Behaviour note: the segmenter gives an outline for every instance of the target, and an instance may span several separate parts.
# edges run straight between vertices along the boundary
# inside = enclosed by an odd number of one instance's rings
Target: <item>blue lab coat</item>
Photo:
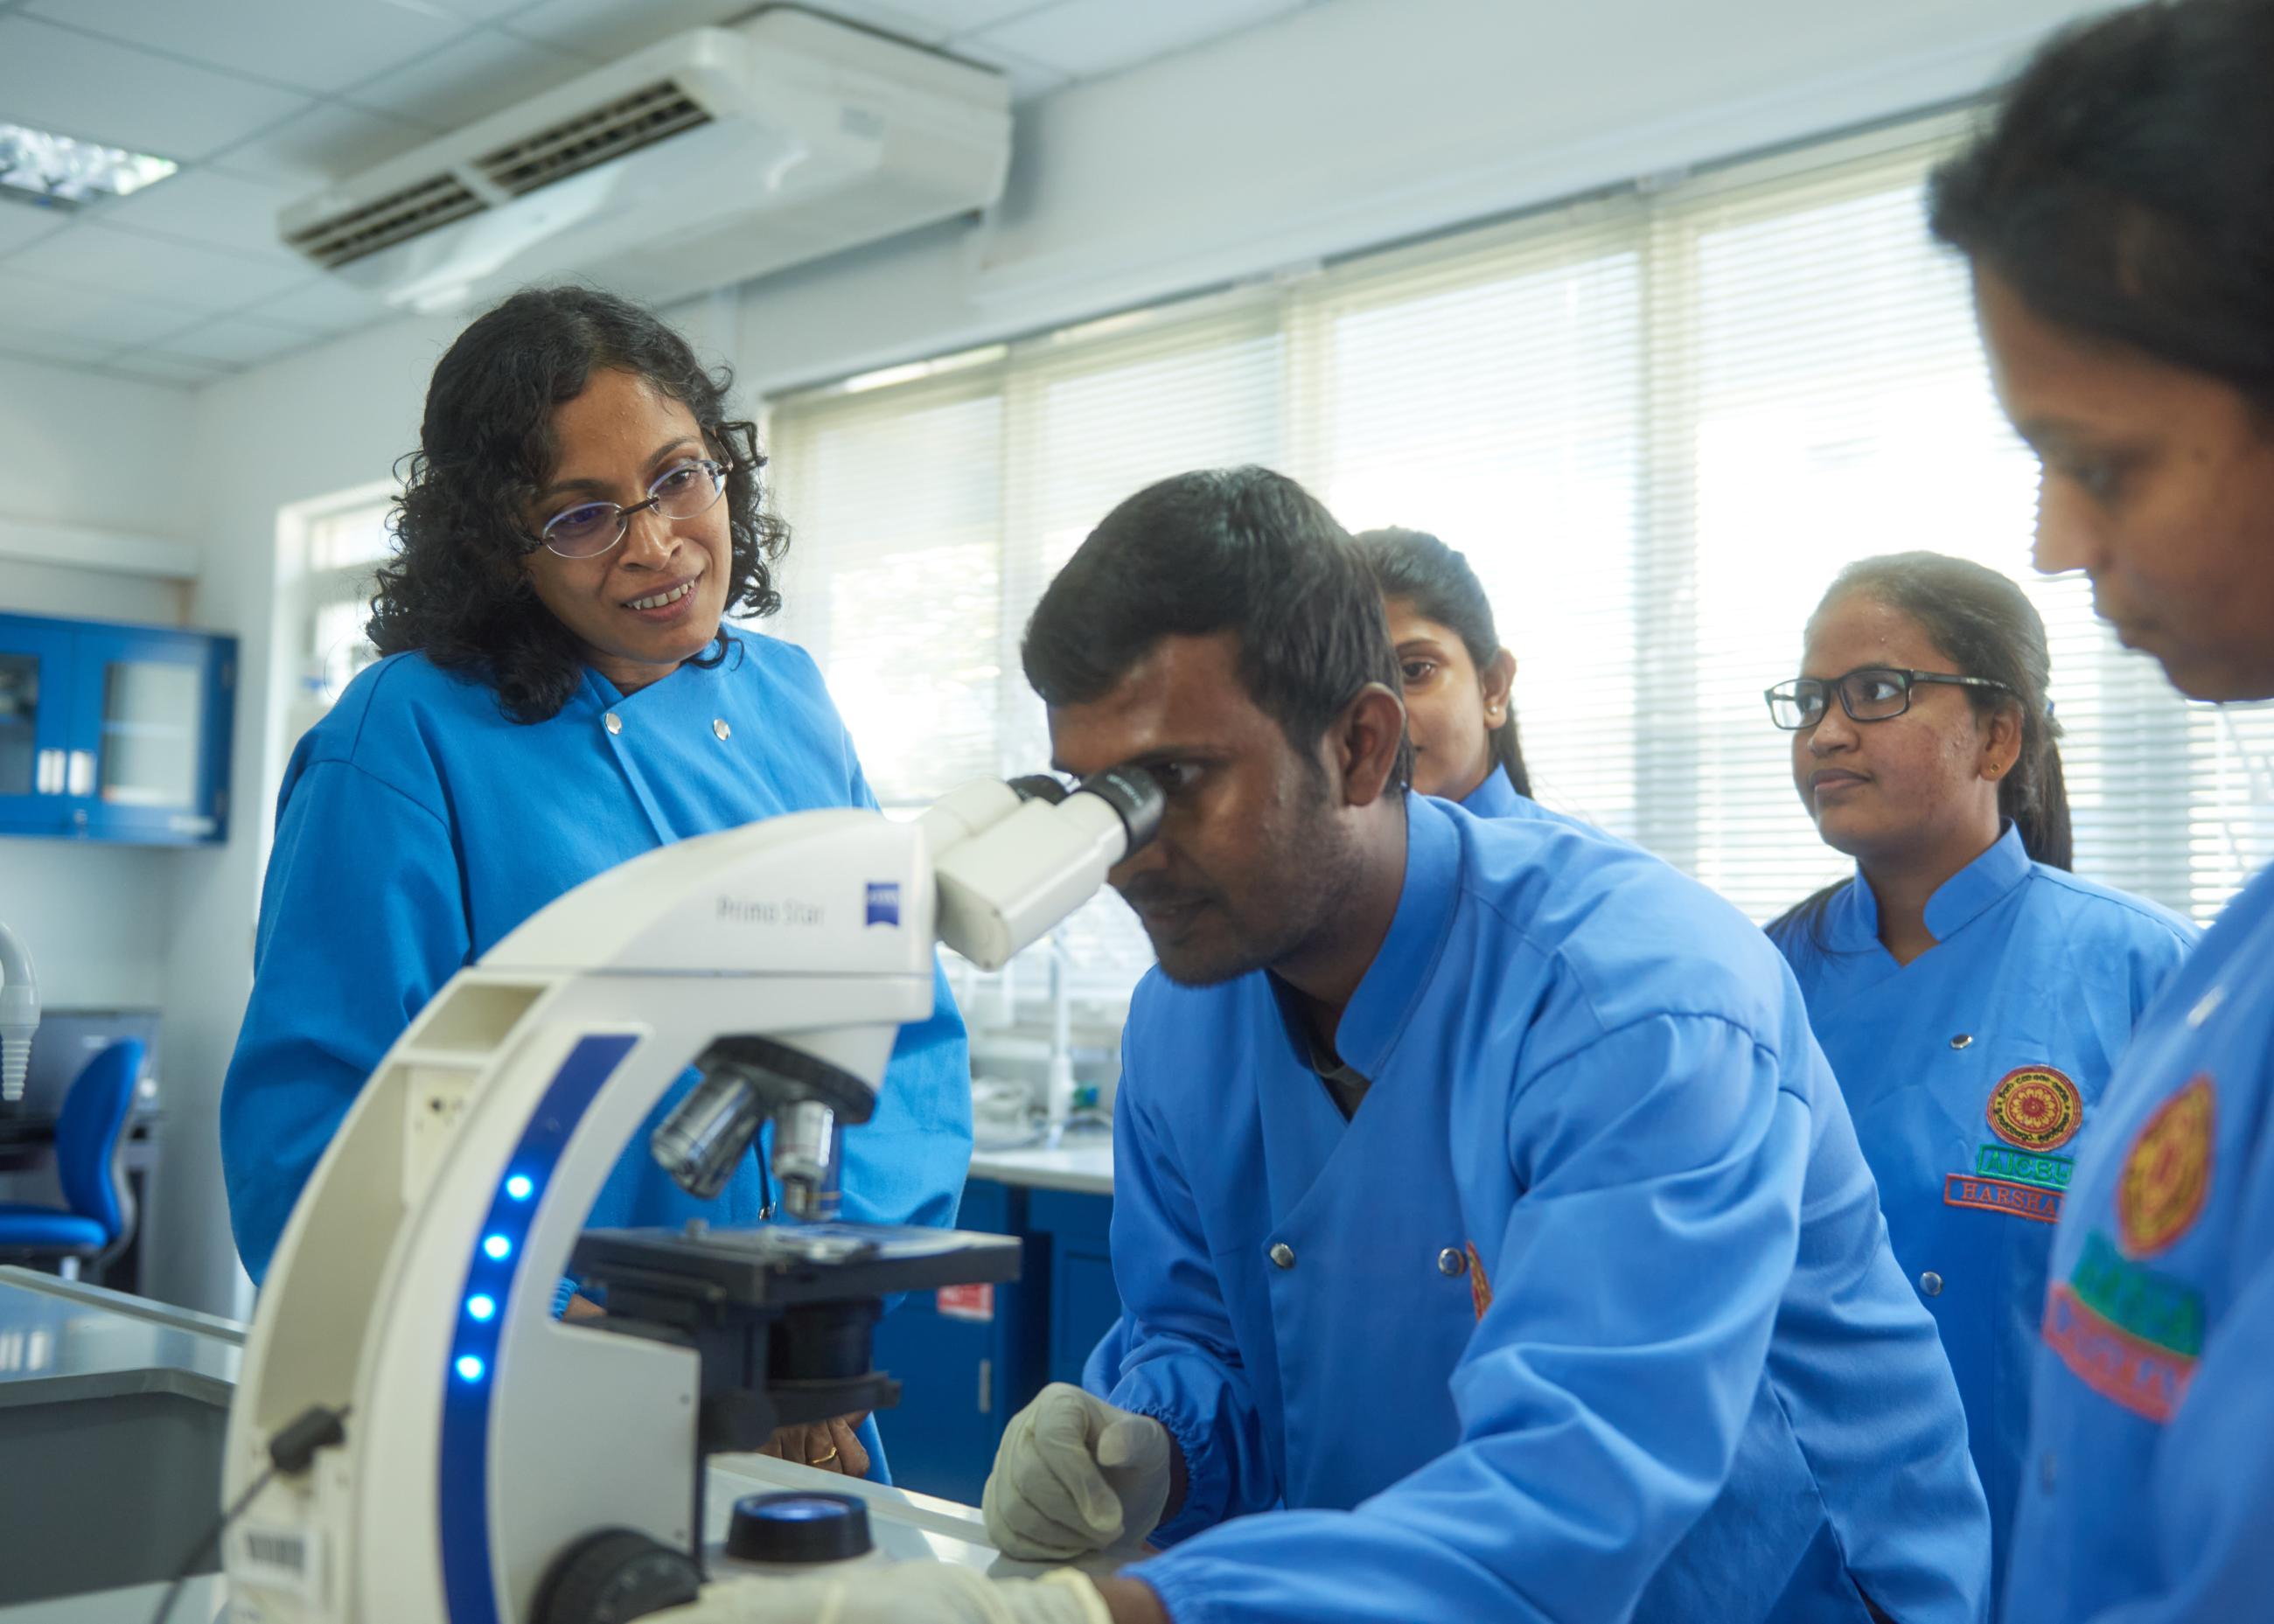
[[[2194,945],[2195,928],[2151,904],[2031,861],[2010,823],[1999,840],[1934,893],[1924,918],[1939,944],[1905,967],[1879,943],[1876,897],[1860,875],[1831,897],[1817,922],[1781,927],[1775,936],[1800,984],[1816,1035],[1838,1079],[1878,1184],[1895,1255],[1939,1327],[1967,1410],[1971,1449],[1992,1511],[1993,1583],[2001,1576],[2020,1478],[2048,1255],[2082,1129],[2090,1128],[2105,1085],[2142,1011]]]
[[[1482,818],[1509,818],[1574,822],[1517,792],[1503,770],[1496,764],[1477,787],[1457,803],[1474,816]]]
[[[686,666],[628,696],[592,669],[555,718],[529,726],[507,719],[487,686],[409,653],[363,672],[295,750],[287,771],[258,927],[255,983],[223,1092],[220,1127],[234,1230],[247,1271],[260,1279],[295,1199],[363,1083],[418,1011],[449,979],[531,915],[587,879],[661,845],[791,811],[876,804],[812,659],[794,645],[737,629],[722,664]],[[967,1039],[943,977],[931,1019],[902,1029],[873,1120],[846,1135],[843,1184],[847,1216],[884,1222],[952,1223],[968,1169],[972,1133]],[[643,1127],[605,1184],[589,1222],[597,1226],[756,1222],[763,1176],[750,1155],[713,1202],[689,1198],[650,1157]],[[658,1105],[651,1127],[689,1086],[683,1080]]]
[[[2274,868],[2265,869],[2234,899],[2142,1019],[2083,1136],[2052,1249],[2029,1442],[2005,1597],[2009,1619],[2142,1624],[2264,1619],[2274,1613]]]
[[[1191,1471],[1185,1505],[1154,1536],[1168,1553],[1137,1568],[1179,1623],[1451,1620],[1864,1620],[1849,1572],[1906,1624],[1975,1621],[1987,1602],[1988,1522],[1947,1362],[1886,1245],[1875,1190],[1788,973],[1762,935],[1715,897],[1634,847],[1555,819],[1478,820],[1455,806],[1409,796],[1406,875],[1390,931],[1341,1019],[1336,1048],[1373,1086],[1345,1124],[1266,972],[1196,989],[1149,974],[1133,1000],[1118,1101],[1112,1258],[1127,1317],[1126,1348],[1108,1397],[1167,1426]]]
[[[1548,808],[1517,792],[1502,770],[1495,765],[1480,784],[1457,804],[1477,817],[1543,821],[1592,828],[1563,814]],[[1116,1319],[1085,1360],[1082,1382],[1086,1389],[1102,1396],[1109,1395],[1118,1379],[1121,1363],[1127,1351],[1127,1320],[1126,1315]]]

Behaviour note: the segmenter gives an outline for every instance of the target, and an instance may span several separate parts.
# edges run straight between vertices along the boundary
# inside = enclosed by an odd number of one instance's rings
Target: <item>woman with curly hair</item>
[[[563,287],[520,292],[469,326],[436,367],[395,523],[397,554],[380,572],[370,635],[383,656],[299,743],[287,770],[260,912],[254,987],[224,1089],[220,1127],[235,1236],[248,1272],[260,1278],[301,1189],[366,1078],[429,997],[523,921],[591,876],[659,846],[794,810],[875,804],[847,733],[808,654],[724,620],[779,607],[772,572],[787,534],[761,507],[755,427],[727,416],[728,373],[706,372],[681,337],[644,310],[597,291]],[[930,1020],[903,1028],[874,1119],[846,1141],[843,1185],[847,1215],[874,1222],[947,1224],[955,1213],[971,1147],[965,1031],[942,980]],[[648,1156],[642,1132],[606,1183],[590,1220],[597,1225],[755,1222],[764,1215],[764,1174],[749,1154],[715,1200],[690,1198]],[[856,1417],[778,1436],[775,1452],[857,1474],[870,1468],[874,1432]]]

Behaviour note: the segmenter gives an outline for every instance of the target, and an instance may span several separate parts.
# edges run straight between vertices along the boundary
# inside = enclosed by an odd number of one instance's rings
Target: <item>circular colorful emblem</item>
[[[2036,1153],[2049,1152],[2067,1143],[2081,1127],[2083,1103],[2074,1082],[2062,1072],[2047,1065],[2027,1065],[2009,1071],[1990,1094],[1986,1114],[1990,1128],[2006,1142]]]
[[[2170,1246],[2200,1216],[2210,1182],[2215,1126],[2215,1097],[2210,1078],[2200,1075],[2157,1109],[2139,1130],[2123,1164],[2117,1194],[2120,1236],[2124,1252],[2135,1257],[2151,1255]]]

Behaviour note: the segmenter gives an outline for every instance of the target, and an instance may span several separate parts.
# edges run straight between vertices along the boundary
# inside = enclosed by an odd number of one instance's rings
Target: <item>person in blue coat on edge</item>
[[[1862,560],[1840,572],[1807,625],[1801,677],[1768,690],[1772,719],[1791,732],[1794,783],[1826,843],[1857,861],[1857,875],[1809,898],[1768,928],[1797,976],[1815,1034],[1839,1082],[1879,1188],[1894,1253],[1938,1324],[1966,1406],[1972,1453],[1991,1505],[1994,1579],[2000,1578],[2020,1479],[2048,1256],[2082,1130],[2090,1127],[2108,1079],[2142,1011],[2194,945],[2194,928],[2155,905],[2072,876],[2069,812],[2047,688],[2051,665],[2041,619],[2018,587],[2002,575],[1962,559],[1913,552]]]
[[[220,1133],[235,1236],[247,1271],[260,1280],[297,1197],[365,1079],[418,1011],[455,973],[562,893],[619,863],[673,841],[799,809],[876,804],[817,668],[801,649],[721,621],[730,609],[764,614],[779,605],[772,569],[787,534],[761,507],[755,429],[727,414],[726,372],[707,373],[682,338],[643,309],[596,291],[565,287],[520,292],[469,326],[436,367],[396,523],[398,553],[380,572],[370,635],[382,654],[297,746],[287,770],[260,909],[253,988],[222,1095]],[[847,1214],[889,1222],[950,1223],[968,1169],[972,1127],[965,1031],[942,980],[932,1019],[902,1030],[874,1119],[846,1137],[843,1183]],[[649,1156],[644,1127],[605,1185],[590,1220],[596,1225],[753,1222],[764,1215],[764,1176],[753,1154],[712,1202],[687,1196]],[[872,1426],[854,1417],[779,1432],[769,1450],[854,1474],[883,1470]]]
[[[1875,1188],[1787,966],[1756,928],[1711,893],[1635,847],[1556,819],[1483,819],[1409,793],[1398,670],[1374,584],[1344,531],[1291,480],[1255,468],[1179,476],[1141,492],[1109,514],[1044,592],[1023,644],[1062,771],[1144,764],[1168,792],[1158,838],[1111,872],[1159,955],[1129,1012],[1118,1099],[1112,1259],[1128,1321],[1127,1352],[1108,1397],[1056,1384],[1008,1424],[983,1500],[990,1536],[1007,1556],[1056,1560],[1146,1540],[1166,1550],[1112,1577],[975,1586],[941,1564],[720,1588],[681,1620],[1022,1620],[1026,1624],[1413,1624],[1419,1620],[1978,1620],[1987,1608],[1988,1520],[1947,1360],[1887,1245]]]
[[[2007,91],[1988,130],[1933,179],[1932,229],[1970,259],[1980,323],[2004,410],[2043,463],[2035,560],[2041,571],[2085,571],[2098,613],[2192,698],[2221,702],[2274,698],[2274,0],[2185,0],[2115,12],[2057,37]],[[2004,1604],[2010,1620],[2142,1624],[2274,1617],[2274,868],[2261,868],[2234,898],[2144,1016],[2079,1140],[2053,1244]]]

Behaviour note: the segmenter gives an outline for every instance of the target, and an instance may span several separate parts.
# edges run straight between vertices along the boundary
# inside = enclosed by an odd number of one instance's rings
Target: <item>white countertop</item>
[[[1088,1133],[1054,1148],[1035,1147],[999,1151],[976,1150],[970,1162],[970,1177],[1012,1184],[1111,1196],[1112,1191],[1113,1155],[1110,1136]]]

